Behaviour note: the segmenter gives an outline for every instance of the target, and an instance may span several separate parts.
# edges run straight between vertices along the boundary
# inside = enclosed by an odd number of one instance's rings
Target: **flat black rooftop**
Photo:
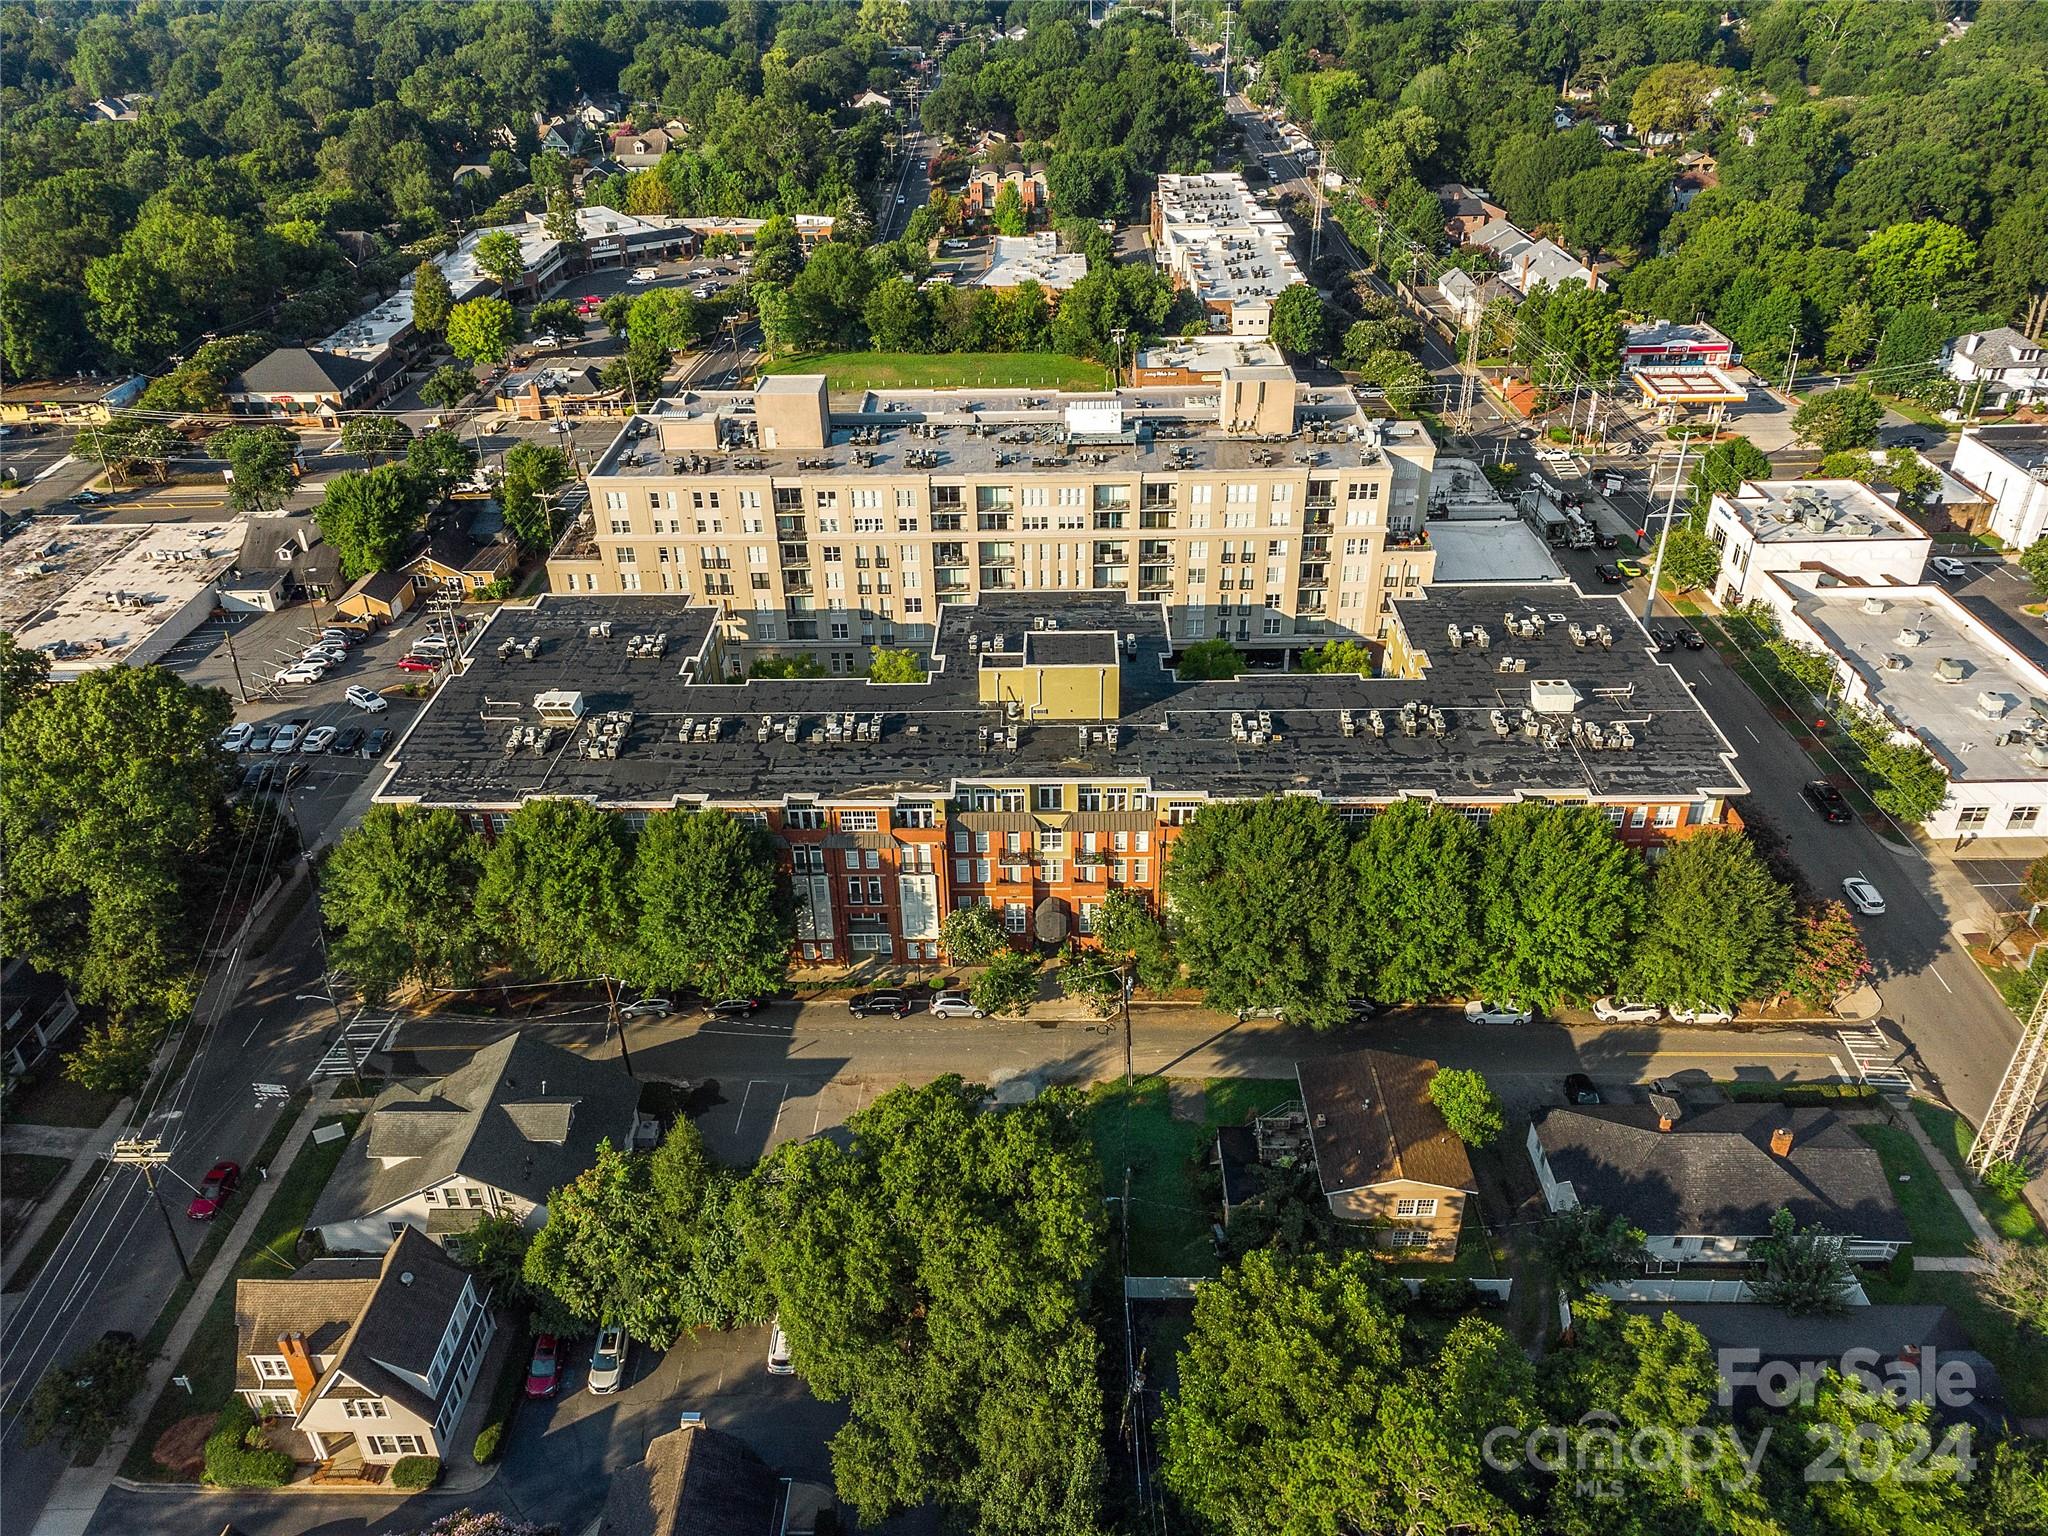
[[[1538,589],[1438,587],[1399,608],[1408,633],[1431,662],[1423,679],[1338,677],[1256,670],[1230,681],[1180,683],[1167,669],[1168,623],[1161,605],[1065,594],[1005,595],[943,610],[927,683],[876,685],[859,678],[698,682],[716,613],[677,597],[544,595],[535,606],[500,608],[483,631],[463,672],[449,679],[401,743],[379,799],[479,808],[513,807],[530,795],[579,795],[627,809],[698,800],[753,805],[812,795],[828,799],[948,795],[957,783],[1042,779],[1148,781],[1155,793],[1237,797],[1315,791],[1334,801],[1381,801],[1408,794],[1479,803],[1529,796],[1665,801],[1744,793],[1732,748],[1619,601],[1552,585]],[[977,698],[981,665],[1019,665],[1021,651],[1089,664],[1106,659],[1116,644],[1122,716],[1114,722],[1021,722],[1011,746],[1002,709]],[[1529,711],[1533,679],[1568,681],[1578,693],[1580,732]],[[557,703],[549,733],[535,698],[551,691],[580,693],[584,714],[573,726]],[[617,755],[590,755],[590,743],[609,731],[618,737]],[[1569,637],[1606,625],[1612,648]],[[1448,628],[1488,633],[1451,648]],[[1403,709],[1420,710],[1414,735],[1403,733]],[[660,655],[635,637],[665,636]]]

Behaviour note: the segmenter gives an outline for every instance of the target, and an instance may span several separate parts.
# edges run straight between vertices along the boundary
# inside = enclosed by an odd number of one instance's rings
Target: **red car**
[[[437,669],[438,663],[428,658],[408,655],[396,663],[399,670],[416,673],[431,673]]]
[[[559,1340],[551,1332],[538,1335],[525,1386],[525,1395],[530,1398],[546,1398],[555,1395],[559,1386]]]
[[[189,1220],[212,1220],[239,1185],[240,1166],[232,1161],[223,1160],[217,1163],[209,1170],[188,1207],[187,1213]]]

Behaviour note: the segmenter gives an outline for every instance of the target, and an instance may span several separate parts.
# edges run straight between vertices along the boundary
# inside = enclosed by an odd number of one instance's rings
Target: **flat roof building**
[[[994,237],[991,266],[972,280],[970,286],[1011,290],[1030,280],[1049,292],[1065,292],[1087,275],[1087,256],[1080,254],[1060,254],[1056,234],[1046,231],[1035,235]]]
[[[1774,593],[1757,579],[1765,573],[1808,571],[1835,582],[1912,585],[1920,582],[1932,545],[1931,536],[1881,492],[1852,480],[1745,481],[1733,495],[1715,494],[1709,506],[1707,535],[1723,552],[1716,590],[1724,607],[1754,596],[1771,602]]]
[[[1290,251],[1292,231],[1278,211],[1256,200],[1238,172],[1159,176],[1152,207],[1152,233],[1156,259],[1179,286],[1192,291],[1209,315],[1212,329],[1229,335],[1262,338],[1268,334],[1273,303],[1284,289],[1305,280]]]
[[[1958,441],[1951,465],[1953,473],[1981,490],[1990,501],[1989,529],[2010,546],[2026,549],[2048,532],[2048,428],[2025,426],[2000,426],[1966,430]]]

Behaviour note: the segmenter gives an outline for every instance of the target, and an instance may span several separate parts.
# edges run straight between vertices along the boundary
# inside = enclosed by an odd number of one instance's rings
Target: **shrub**
[[[506,1425],[503,1420],[487,1424],[478,1434],[473,1445],[473,1459],[480,1465],[485,1465],[496,1459],[499,1453]]]
[[[441,1458],[434,1456],[416,1455],[401,1458],[392,1466],[389,1478],[391,1486],[409,1491],[421,1491],[431,1488],[439,1479],[441,1472]]]
[[[484,1425],[477,1434],[472,1453],[476,1464],[485,1465],[495,1461],[502,1452],[513,1414],[520,1400],[526,1375],[527,1357],[521,1349],[508,1351],[495,1386]]]
[[[205,1482],[208,1486],[227,1488],[267,1488],[283,1486],[291,1477],[296,1466],[291,1457],[271,1448],[260,1439],[253,1413],[244,1399],[236,1395],[223,1410],[204,1448]]]
[[[2005,1200],[2014,1201],[2021,1199],[2029,1179],[2028,1171],[2023,1165],[2011,1160],[2000,1160],[1985,1171],[1982,1177],[1986,1187]]]
[[[1421,1281],[1417,1298],[1421,1310],[1433,1315],[1444,1316],[1454,1315],[1471,1309],[1480,1304],[1480,1294],[1475,1286],[1465,1277],[1444,1276],[1427,1278]]]

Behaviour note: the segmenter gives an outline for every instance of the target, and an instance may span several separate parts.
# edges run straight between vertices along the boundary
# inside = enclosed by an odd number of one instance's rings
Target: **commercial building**
[[[969,286],[1011,290],[1030,280],[1051,293],[1065,292],[1087,275],[1087,257],[1081,254],[1060,254],[1057,236],[1049,231],[1034,235],[994,237],[991,266],[970,281]]]
[[[1431,577],[1432,553],[1420,519],[1435,445],[1421,425],[1369,419],[1345,389],[1307,390],[1286,368],[1228,368],[1215,388],[1161,388],[1066,396],[966,389],[867,393],[832,411],[823,376],[770,375],[752,392],[685,394],[630,422],[589,473],[589,516],[568,531],[548,562],[555,592],[666,592],[716,600],[747,644],[832,643],[835,656],[871,645],[926,644],[942,607],[1001,592],[1118,593],[1173,603],[1177,642],[1219,635],[1252,646],[1282,647],[1329,634],[1381,638],[1397,595],[1414,593]]]
[[[151,665],[211,615],[218,602],[217,581],[238,563],[245,537],[242,520],[132,524],[34,521],[0,546],[0,627],[25,649],[40,650],[50,657],[52,678],[63,682],[108,665]]]
[[[1304,280],[1290,250],[1291,230],[1278,211],[1255,199],[1237,172],[1160,176],[1152,202],[1151,231],[1155,257],[1179,287],[1192,291],[1208,314],[1212,330],[1235,336],[1265,337],[1269,331],[1273,302],[1289,287]]]
[[[940,608],[937,638],[920,648],[926,681],[878,685],[848,674],[850,653],[825,678],[740,681],[737,625],[719,609],[676,596],[543,596],[533,607],[501,608],[397,748],[377,800],[452,808],[489,836],[532,797],[581,797],[638,822],[659,809],[713,806],[758,818],[778,841],[795,887],[802,958],[936,960],[943,913],[972,903],[993,906],[1017,939],[1086,935],[1107,891],[1156,892],[1176,830],[1207,802],[1283,794],[1314,795],[1355,819],[1402,798],[1442,801],[1481,821],[1501,807],[1529,800],[1597,805],[1626,840],[1648,847],[1730,820],[1729,797],[1745,792],[1730,745],[1618,600],[1560,589],[1437,588],[1398,604],[1381,677],[1314,675],[1259,669],[1229,681],[1182,681],[1171,668],[1183,637],[1168,606],[1118,593],[981,593],[973,603]]]
[[[1718,425],[1729,407],[1744,403],[1748,397],[1747,387],[1717,366],[1692,365],[1672,367],[1644,365],[1633,366],[1626,377],[1637,386],[1643,404],[1654,412],[1659,423],[1667,426],[1696,412],[1704,412],[1707,426]]]
[[[1691,367],[1728,368],[1735,360],[1732,342],[1724,334],[1705,322],[1679,323],[1659,319],[1628,326],[1624,340],[1622,357],[1624,369],[1669,369]]]
[[[1164,339],[1139,348],[1133,359],[1132,378],[1133,385],[1219,385],[1226,370],[1234,368],[1280,368],[1286,366],[1282,352],[1269,341],[1243,337],[1213,335],[1197,337]]]
[[[40,380],[10,381],[0,386],[0,423],[13,424],[59,423],[89,425],[108,422],[116,412],[132,406],[147,386],[146,376],[135,374],[113,381],[103,378],[83,378],[65,381]]]
[[[1724,607],[1753,597],[1771,601],[1773,593],[1758,579],[1767,573],[1810,572],[1818,579],[1838,583],[1914,585],[1920,581],[1932,546],[1931,536],[1879,491],[1852,480],[1746,481],[1733,495],[1715,494],[1709,506],[1707,534],[1723,553],[1715,589]]]
[[[1950,468],[1954,475],[1982,491],[1990,503],[1987,528],[2010,546],[2026,549],[2048,532],[2048,428],[2020,426],[1968,429],[1959,439]]]

